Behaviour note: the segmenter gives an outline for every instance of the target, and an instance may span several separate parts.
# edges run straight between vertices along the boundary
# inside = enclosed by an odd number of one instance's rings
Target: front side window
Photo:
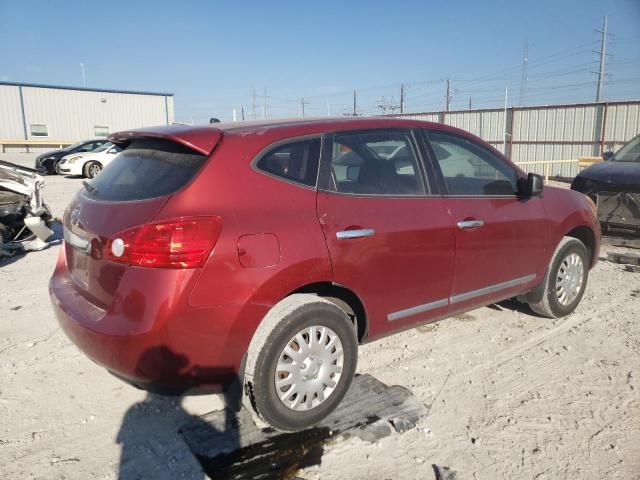
[[[517,191],[517,173],[489,150],[476,143],[458,135],[440,132],[430,131],[428,136],[446,185],[449,194],[469,196],[485,195],[492,196],[514,195]]]
[[[320,153],[320,138],[301,140],[276,146],[261,157],[257,164],[257,168],[272,175],[288,180],[306,185],[315,187],[316,183]]]
[[[418,161],[412,145],[410,133],[402,131],[377,131],[373,132],[338,134],[334,135],[331,163],[332,176],[331,189],[337,192],[346,193],[376,195],[420,195],[426,192],[419,172]]]
[[[43,124],[31,124],[30,126],[30,130],[31,136],[38,137],[47,137],[48,135],[48,129],[47,125]]]

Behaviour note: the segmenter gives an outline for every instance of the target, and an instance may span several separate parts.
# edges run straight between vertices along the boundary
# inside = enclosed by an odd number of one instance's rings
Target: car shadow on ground
[[[118,468],[118,480],[133,480],[144,479],[165,480],[181,478],[198,480],[207,478],[198,460],[180,435],[180,430],[186,427],[199,429],[208,435],[224,438],[225,449],[235,450],[239,448],[238,432],[234,427],[236,420],[236,414],[241,401],[239,382],[232,382],[233,386],[224,393],[226,418],[224,431],[220,431],[200,418],[187,412],[183,406],[183,396],[167,396],[149,392],[144,400],[131,406],[124,415],[116,441],[121,447],[121,454]],[[147,375],[162,371],[163,378],[176,383],[183,381],[187,384],[193,377],[194,367],[186,369],[190,362],[185,355],[179,354],[164,346],[151,348],[141,355],[136,369],[140,374]],[[216,369],[208,369],[206,375],[216,376]],[[226,370],[220,374],[227,375],[230,370]]]
[[[512,298],[493,304],[487,305],[487,309],[488,308],[499,311],[507,310],[524,314],[536,317],[540,317],[542,316],[533,311],[527,303],[520,302],[514,298]]]

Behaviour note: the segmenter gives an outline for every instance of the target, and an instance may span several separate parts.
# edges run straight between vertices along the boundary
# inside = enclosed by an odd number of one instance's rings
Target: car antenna
[[[85,188],[89,193],[93,193],[97,192],[98,189],[86,181],[82,181],[82,183]]]

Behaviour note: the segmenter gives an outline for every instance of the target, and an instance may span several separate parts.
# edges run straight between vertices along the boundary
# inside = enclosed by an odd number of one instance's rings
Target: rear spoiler
[[[178,143],[203,155],[207,156],[211,154],[224,134],[222,130],[209,125],[195,126],[172,125],[170,126],[152,127],[119,132],[109,135],[108,140],[117,145],[124,148],[130,144],[134,139],[153,138],[157,138],[169,140]]]

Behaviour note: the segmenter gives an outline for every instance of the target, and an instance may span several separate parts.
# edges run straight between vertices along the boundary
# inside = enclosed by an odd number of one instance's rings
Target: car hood
[[[41,159],[49,157],[60,157],[64,155],[66,153],[62,150],[58,149],[59,150],[54,150],[48,151],[39,155],[36,159]]]
[[[580,177],[599,182],[614,185],[640,185],[640,162],[621,162],[609,161],[595,164],[582,171],[579,175]]]
[[[22,194],[31,197],[37,189],[36,184],[43,181],[43,177],[39,175],[37,171],[8,162],[0,161],[0,189]]]

